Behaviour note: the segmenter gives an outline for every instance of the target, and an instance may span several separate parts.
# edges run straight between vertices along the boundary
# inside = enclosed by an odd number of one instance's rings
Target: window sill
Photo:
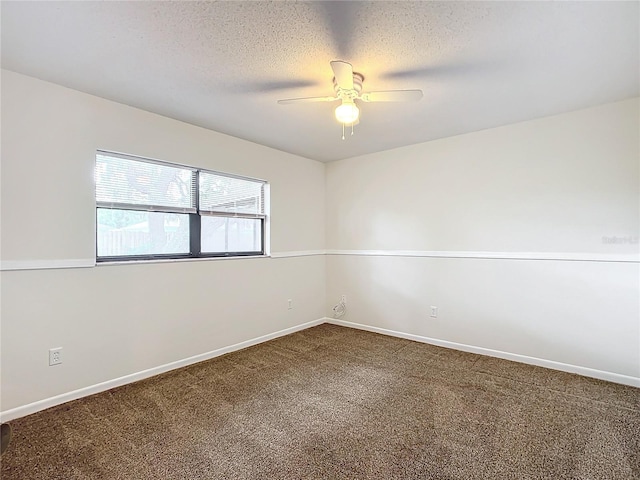
[[[232,260],[250,259],[267,258],[271,258],[271,255],[247,255],[245,256],[227,256],[209,257],[187,258],[156,259],[146,259],[114,261],[96,262],[96,267],[138,264],[177,263],[209,261]]]

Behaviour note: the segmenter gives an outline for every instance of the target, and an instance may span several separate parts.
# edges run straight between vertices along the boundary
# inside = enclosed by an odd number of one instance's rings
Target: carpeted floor
[[[326,324],[241,351],[53,408],[12,422],[15,434],[8,452],[2,456],[1,480],[104,479],[470,479],[640,479],[640,389]]]

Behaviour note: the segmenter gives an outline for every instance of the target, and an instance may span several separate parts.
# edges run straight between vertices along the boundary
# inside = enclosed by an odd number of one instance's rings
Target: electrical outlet
[[[341,298],[341,302],[346,305],[347,301],[347,297],[346,295],[342,295]]]
[[[293,308],[293,303],[292,299],[288,299],[287,304],[289,310]]]
[[[430,307],[431,311],[430,316],[434,318],[437,318],[438,314],[438,308],[436,306],[432,306]]]
[[[53,348],[49,350],[49,365],[51,366],[58,365],[62,363],[62,347],[57,347],[59,348]]]

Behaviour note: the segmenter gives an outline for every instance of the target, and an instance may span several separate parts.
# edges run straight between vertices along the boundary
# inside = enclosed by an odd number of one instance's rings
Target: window
[[[202,257],[264,255],[265,221],[265,182],[221,173],[112,153],[99,151],[96,158],[97,261],[139,260],[165,258],[198,258]]]

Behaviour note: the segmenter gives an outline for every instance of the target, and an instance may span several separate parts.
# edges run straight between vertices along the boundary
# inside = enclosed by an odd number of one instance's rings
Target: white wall
[[[324,256],[195,261],[174,263],[116,265],[69,269],[2,271],[1,276],[1,347],[2,389],[0,409],[5,412],[34,402],[245,341],[324,317]],[[95,206],[93,176],[96,149],[104,149],[264,179],[271,184],[271,252],[276,253],[324,249],[324,164],[291,155],[18,74],[2,70],[2,126],[1,229],[2,265],[8,267],[71,265],[75,262],[91,264],[95,258]],[[48,367],[48,348],[62,346],[64,362],[61,366]],[[288,298],[293,299],[294,309],[287,310]]]
[[[327,308],[336,303],[342,293],[348,295],[347,321],[479,349],[490,349],[604,372],[606,378],[633,383],[640,377],[639,259],[639,100],[633,99],[608,105],[330,163],[327,167],[327,249],[336,254],[327,257]],[[602,237],[615,237],[630,243],[607,243]],[[439,308],[438,319],[429,317],[431,304]]]
[[[265,179],[271,183],[271,252],[330,251],[334,254],[290,257],[101,266],[85,268],[14,270],[1,272],[1,412],[23,412],[28,404],[225,347],[321,318],[343,293],[348,295],[348,321],[430,339],[528,356],[602,371],[618,382],[640,377],[639,284],[638,244],[603,244],[602,236],[636,237],[639,229],[638,99],[327,164],[318,163],[7,71],[2,71],[1,260],[4,268],[91,264],[95,257],[93,169],[96,149],[105,149]],[[48,348],[63,346],[64,364],[48,367]],[[439,318],[429,318],[429,305],[439,306]],[[294,299],[294,310],[287,310],[286,299]]]

